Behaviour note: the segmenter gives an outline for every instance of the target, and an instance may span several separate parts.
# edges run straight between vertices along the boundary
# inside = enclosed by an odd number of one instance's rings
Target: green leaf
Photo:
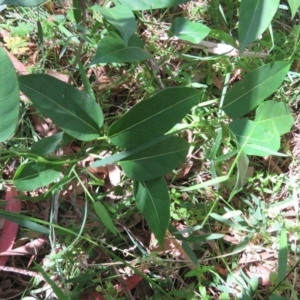
[[[62,166],[57,166],[41,164],[33,162],[29,162],[22,165],[18,168],[13,179],[14,185],[21,191],[28,191],[43,187],[53,182],[59,178],[61,172]]]
[[[211,213],[210,216],[219,222],[224,224],[227,225],[227,226],[237,230],[245,231],[249,232],[250,230],[247,228],[243,226],[236,222],[234,222],[215,213]]]
[[[37,6],[44,3],[48,1],[49,0],[0,0],[0,5],[6,4],[9,5],[15,5],[28,7]]]
[[[292,20],[294,18],[296,13],[300,6],[300,0],[288,0],[288,3],[290,7],[291,12],[291,16]]]
[[[267,29],[271,22],[279,6],[280,0],[242,0],[240,7],[240,13],[238,29],[240,49],[238,49],[242,52],[254,41],[259,38],[262,33]]]
[[[280,102],[273,100],[265,101],[259,105],[256,111],[255,121],[264,127],[266,131],[277,131],[280,136],[284,134],[289,132],[294,122],[294,119],[292,115],[289,107],[286,103]]]
[[[137,28],[135,17],[131,9],[130,9],[126,6],[120,5],[110,8],[105,8],[98,5],[94,5],[93,7],[92,5],[92,10],[96,11],[101,13],[105,19],[115,27],[120,33],[124,41],[124,42],[126,46],[128,42],[130,37],[134,34]]]
[[[168,33],[169,36],[175,36],[182,40],[183,40],[196,44],[200,43],[205,37],[209,34],[210,30],[208,27],[200,23],[192,22],[181,17],[178,17],[173,20],[171,27]]]
[[[31,75],[23,76],[19,77],[20,89],[33,103],[36,108],[42,113],[54,121],[54,123],[71,136],[79,140],[84,141],[94,140],[99,136],[99,132],[103,122],[103,114],[101,109],[94,99],[85,92],[77,89],[66,83],[46,74],[33,74]]]
[[[75,20],[77,24],[80,24],[82,20],[82,8],[80,4],[80,1],[82,0],[74,0],[72,1],[73,7],[73,15]]]
[[[230,195],[230,199],[243,188],[247,181],[247,173],[249,164],[249,160],[246,154],[242,151],[239,156],[237,162],[237,178],[236,183]]]
[[[45,138],[44,138],[33,144],[31,149],[30,152],[40,156],[44,156],[48,154],[52,153],[55,151],[62,141],[64,132],[61,132]]]
[[[112,143],[120,147],[127,148],[131,148],[145,142],[164,134],[180,121],[190,110],[194,106],[198,104],[202,93],[194,88],[182,87],[172,87],[160,91],[150,98],[141,101],[137,104],[109,128],[108,135]]]
[[[232,36],[226,32],[225,32],[221,30],[211,29],[208,35],[210,37],[224,42],[229,45],[233,46],[234,48],[238,48],[236,42]]]
[[[177,167],[181,163],[185,160],[188,152],[189,146],[188,142],[184,139],[179,137],[172,137],[168,139],[158,143],[138,153],[128,157],[120,162],[121,167],[127,176],[132,179],[138,181],[142,181],[151,180],[163,176]]]
[[[278,266],[278,282],[282,281],[286,276],[288,261],[287,263],[288,257],[288,244],[287,233],[286,229],[285,224],[283,224],[280,235],[279,243],[279,247]]]
[[[271,132],[267,132],[262,125],[256,122],[246,119],[239,120],[234,120],[229,126],[230,129],[235,135],[239,145],[240,145],[240,150],[245,152],[245,154],[250,155],[265,156],[273,154],[273,152],[278,150],[280,147],[280,138],[279,134],[275,131]]]
[[[206,181],[196,185],[190,186],[186,188],[181,189],[181,191],[189,191],[202,189],[225,181],[228,180],[228,176],[221,176],[219,177],[214,178],[210,180],[208,180]]]
[[[160,245],[163,245],[164,237],[170,221],[170,200],[167,186],[164,178],[158,178],[148,181],[138,181],[134,182],[134,195],[136,202],[137,207],[142,214],[145,218],[150,228],[153,232]]]
[[[58,300],[68,300],[69,297],[65,295],[65,292],[59,288],[57,284],[53,281],[47,273],[38,263],[34,262],[35,267],[39,273],[41,273],[47,283],[48,283],[51,288],[53,292],[56,296]]]
[[[13,213],[5,210],[1,210],[0,208],[0,217],[1,217],[16,223],[20,225],[33,231],[41,233],[47,235],[49,234],[49,229],[29,219],[34,219],[34,218],[24,215],[17,213]],[[39,221],[41,220],[36,220]]]
[[[244,115],[249,112],[262,102],[266,98],[276,91],[281,84],[289,70],[291,64],[279,61],[274,63],[265,65],[254,70],[249,73],[240,81],[233,86],[228,92],[225,97],[223,106],[222,108],[227,115],[233,119],[236,119]]]
[[[121,63],[141,61],[151,58],[151,55],[140,47],[135,41],[139,38],[135,35],[131,36],[127,46],[121,37],[117,33],[113,32],[109,32],[109,34],[101,40],[96,52],[96,54],[93,59],[90,65],[101,63]]]
[[[163,8],[167,8],[175,6],[189,2],[191,0],[114,0],[113,2],[117,5],[125,5],[134,11],[143,10],[150,10]]]
[[[0,143],[8,139],[13,135],[15,130],[17,126],[19,111],[19,89],[18,85],[17,76],[13,65],[11,61],[3,49],[0,46],[0,62],[1,60],[0,77],[1,86],[0,93],[0,104],[1,108],[0,113]]]
[[[112,220],[106,209],[101,202],[97,201],[94,203],[94,207],[95,211],[100,219],[107,228],[115,235],[117,235],[118,231],[114,225]]]

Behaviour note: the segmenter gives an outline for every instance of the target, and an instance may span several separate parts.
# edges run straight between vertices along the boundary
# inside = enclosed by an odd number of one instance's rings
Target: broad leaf
[[[240,7],[240,13],[238,29],[239,36],[240,52],[242,52],[254,41],[259,38],[262,33],[267,29],[271,22],[279,6],[280,0],[242,0]]]
[[[288,0],[288,3],[290,7],[291,12],[291,16],[292,20],[294,18],[296,13],[300,6],[300,0]]]
[[[233,121],[229,126],[230,130],[235,134],[237,140],[240,147],[240,150],[245,152],[245,154],[249,155],[266,156],[272,154],[279,149],[280,145],[280,138],[279,134],[275,131],[271,132],[267,132],[262,125],[253,121],[246,119],[242,119]]]
[[[153,232],[160,245],[164,245],[163,244],[164,237],[169,224],[170,218],[170,200],[166,183],[164,178],[159,178],[152,180],[148,181],[134,182],[134,195],[136,202],[137,207],[142,214],[145,218],[150,228]]]
[[[48,1],[49,0],[0,0],[0,5],[6,4],[8,5],[12,5],[23,6],[28,7],[37,6],[44,3]]]
[[[294,122],[294,119],[292,115],[289,107],[286,103],[280,102],[273,100],[265,101],[259,105],[256,111],[255,122],[256,122],[263,126],[266,131],[277,131],[280,136],[284,134],[289,132]]]
[[[118,231],[116,227],[115,227],[111,218],[106,209],[101,202],[97,201],[94,204],[94,208],[98,216],[105,226],[115,235],[117,235]]]
[[[15,175],[13,179],[14,185],[21,191],[28,191],[36,189],[42,187],[46,186],[51,183],[52,183],[59,178],[62,167],[61,166],[57,166],[41,164],[33,162],[29,162],[20,166],[17,170]]]
[[[38,110],[46,116],[53,120],[54,123],[71,136],[79,140],[85,141],[94,140],[99,136],[99,132],[103,122],[103,117],[102,110],[93,98],[83,91],[80,91],[70,85],[51,76],[43,74],[33,74],[19,77],[20,89],[33,103]]]
[[[222,108],[229,117],[236,119],[244,115],[249,112],[262,102],[266,98],[276,91],[281,84],[289,70],[291,64],[279,61],[274,63],[265,65],[254,70],[248,74],[240,81],[233,86],[228,92],[225,97],[223,106]]]
[[[163,8],[167,8],[175,6],[189,2],[191,0],[114,0],[113,2],[117,5],[125,5],[134,11],[143,10],[150,10]]]
[[[93,10],[101,13],[106,20],[114,26],[116,27],[116,28],[120,33],[124,41],[124,42],[126,46],[128,42],[130,37],[134,34],[137,28],[135,17],[131,9],[130,9],[126,6],[120,5],[110,8],[105,8],[98,5],[94,5],[92,8]]]
[[[0,114],[0,143],[8,139],[13,135],[17,125],[19,112],[19,89],[16,72],[11,61],[3,49],[0,46],[0,59],[1,63],[0,74],[0,80],[1,84],[0,93],[0,107],[1,105]]]
[[[171,27],[168,33],[169,36],[175,36],[183,40],[196,44],[200,43],[205,37],[209,34],[210,30],[208,27],[200,23],[192,22],[181,17],[178,17],[173,20]]]
[[[141,61],[151,58],[151,55],[140,47],[136,42],[139,38],[135,35],[131,36],[127,46],[122,38],[115,32],[111,32],[101,40],[96,52],[96,54],[93,59],[90,65],[101,63],[121,63]]]
[[[142,181],[151,180],[165,175],[177,167],[181,163],[185,160],[188,152],[189,146],[188,142],[184,139],[179,137],[173,137],[158,143],[138,153],[128,157],[120,162],[121,167],[127,176],[132,179],[138,181]]]
[[[32,153],[42,156],[52,153],[55,151],[62,141],[64,132],[61,132],[45,138],[44,138],[33,144],[31,150]]]
[[[143,100],[137,104],[109,128],[108,134],[112,143],[120,147],[130,148],[155,138],[165,133],[169,130],[185,116],[189,112],[191,108],[199,103],[201,95],[201,92],[193,88],[183,87],[172,87],[160,91],[150,98]]]

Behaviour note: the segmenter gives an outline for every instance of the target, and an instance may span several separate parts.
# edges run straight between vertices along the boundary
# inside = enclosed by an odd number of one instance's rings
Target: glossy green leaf
[[[189,146],[188,142],[184,139],[179,137],[172,137],[168,139],[158,143],[138,153],[128,157],[120,162],[121,167],[127,176],[132,179],[138,181],[142,181],[151,180],[165,175],[177,167],[181,163],[185,160],[188,152]]]
[[[13,135],[17,125],[19,112],[19,88],[18,84],[17,77],[14,67],[11,61],[3,49],[0,46],[0,59],[1,63],[0,74],[0,80],[1,84],[0,93],[0,104],[1,108],[0,113],[0,143],[8,139]]]
[[[164,178],[158,178],[148,181],[138,181],[134,182],[134,195],[136,202],[137,207],[142,214],[145,218],[150,228],[153,232],[160,245],[164,245],[163,244],[164,237],[170,221],[170,200],[167,186]]]
[[[227,93],[225,97],[223,106],[222,108],[227,115],[233,119],[236,119],[248,113],[258,105],[265,99],[277,90],[277,89],[281,84],[289,70],[291,64],[279,61],[274,63],[265,65],[254,70],[249,73],[240,81],[233,86]]]
[[[98,5],[94,5],[91,9],[97,12],[100,12],[106,20],[114,26],[120,33],[124,41],[124,42],[126,46],[128,42],[130,37],[134,34],[137,28],[135,17],[131,9],[130,10],[127,6],[121,5],[120,5],[110,8],[105,8]]]
[[[112,220],[106,209],[101,202],[97,201],[94,203],[94,207],[95,211],[100,219],[107,228],[115,235],[117,235],[118,231],[114,225]]]
[[[280,0],[242,0],[240,7],[240,13],[238,29],[239,41],[240,48],[238,49],[242,52],[253,42],[260,37],[261,34],[267,29],[271,22],[279,6]]]
[[[19,77],[20,89],[33,103],[36,108],[43,114],[51,119],[54,123],[71,136],[79,140],[85,141],[94,140],[99,136],[99,132],[103,122],[103,114],[101,109],[94,99],[85,92],[77,89],[66,83],[46,74],[33,74]]]
[[[183,40],[196,44],[200,43],[205,37],[209,34],[210,30],[208,27],[200,23],[192,22],[182,17],[178,17],[173,20],[172,24],[168,33],[169,36],[175,36],[182,40]]]
[[[189,2],[191,0],[114,0],[113,2],[117,5],[125,5],[134,11],[143,10],[150,10],[163,8],[167,8],[175,6]]]
[[[101,40],[96,52],[96,54],[93,59],[90,65],[101,63],[121,63],[142,61],[151,58],[151,55],[140,47],[140,45],[136,42],[139,38],[135,35],[131,36],[127,46],[122,38],[115,32],[111,32]]]
[[[201,92],[193,88],[183,87],[172,87],[160,91],[150,98],[141,101],[137,104],[109,128],[108,135],[112,143],[120,147],[127,148],[131,148],[162,135],[168,131],[182,119],[189,112],[191,108],[199,103],[201,95]]]
[[[293,19],[295,17],[296,13],[300,6],[300,0],[288,0],[288,3],[290,7],[291,13],[291,18]]]
[[[62,141],[64,132],[60,132],[58,133],[53,135],[42,139],[38,141],[33,144],[30,152],[40,156],[44,156],[48,154],[52,153],[55,151]]]
[[[234,48],[238,48],[236,42],[232,36],[226,32],[221,30],[211,29],[208,35],[210,37],[224,42],[229,45],[233,46]]]
[[[280,147],[280,138],[279,134],[275,131],[271,132],[267,132],[262,125],[253,121],[246,119],[242,119],[233,121],[229,126],[230,130],[235,134],[237,141],[240,146],[240,150],[245,152],[245,154],[250,155],[265,156],[273,154],[274,151],[278,151]]]
[[[15,175],[13,179],[14,185],[21,191],[28,191],[43,187],[55,182],[60,175],[62,167],[61,166],[57,166],[41,164],[33,162],[29,162],[20,166],[17,170]]]
[[[259,105],[256,111],[255,121],[264,127],[266,131],[272,131],[276,130],[280,136],[284,134],[289,132],[294,122],[294,119],[292,115],[289,107],[286,103],[273,100],[268,100],[270,101],[265,101]]]
[[[9,5],[13,5],[29,7],[36,6],[40,5],[48,1],[49,0],[0,0],[0,5],[6,4]]]

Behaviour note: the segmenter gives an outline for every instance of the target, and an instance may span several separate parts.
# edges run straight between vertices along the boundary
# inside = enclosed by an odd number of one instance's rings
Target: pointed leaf
[[[126,46],[128,42],[130,37],[134,34],[137,28],[135,17],[131,9],[130,9],[126,6],[120,5],[110,8],[105,8],[98,5],[93,5],[92,10],[96,11],[101,13],[105,19],[115,27],[120,33],[124,41],[124,42]]]
[[[30,152],[31,152],[40,156],[44,156],[48,154],[52,153],[55,151],[62,141],[64,132],[60,132],[49,137],[44,138],[33,144]]]
[[[13,180],[16,187],[21,191],[28,191],[43,187],[57,180],[60,175],[62,167],[61,166],[57,166],[41,164],[33,162],[29,162],[20,166],[16,172]]]
[[[288,0],[288,3],[290,7],[291,12],[291,16],[292,20],[294,18],[296,13],[300,6],[300,0]]]
[[[33,74],[19,77],[20,89],[33,103],[38,110],[46,116],[53,120],[53,122],[67,133],[78,140],[87,141],[95,139],[99,136],[99,132],[103,122],[103,117],[102,110],[93,98],[83,91],[80,91],[70,85],[51,76],[43,74]]]
[[[108,135],[110,138],[112,143],[120,147],[131,148],[145,142],[164,134],[180,121],[190,110],[194,106],[198,104],[202,93],[194,88],[182,87],[175,87],[162,90],[150,98],[143,100],[137,104],[109,128]]]
[[[29,7],[33,6],[37,6],[44,3],[48,1],[49,0],[0,0],[0,5],[6,4],[9,5],[15,5]]]
[[[245,154],[252,155],[263,156],[270,155],[270,152],[266,151],[269,149],[272,151],[277,151],[280,146],[280,135],[276,132],[269,132],[265,131],[264,127],[257,123],[253,121],[246,119],[236,120],[232,122],[229,126],[230,130],[234,133],[238,142],[240,146],[240,150],[245,152]],[[265,151],[260,148],[261,146],[265,148]]]
[[[289,107],[286,103],[280,102],[273,100],[265,101],[259,105],[256,111],[255,121],[264,127],[266,131],[272,131],[276,130],[280,136],[284,134],[289,132],[294,122],[294,119],[292,115]]]
[[[177,167],[181,163],[185,160],[188,152],[189,146],[188,142],[184,139],[179,137],[172,137],[168,139],[158,143],[138,153],[128,157],[120,162],[121,167],[127,176],[132,179],[138,181],[142,181],[151,180],[163,176]]]
[[[240,81],[233,86],[228,92],[225,97],[223,106],[222,108],[229,117],[236,119],[244,115],[249,112],[262,102],[266,98],[276,91],[281,84],[289,70],[291,64],[281,61],[265,65],[256,69],[249,73]]]
[[[173,20],[171,27],[168,33],[169,36],[175,36],[183,40],[196,44],[200,43],[205,37],[209,34],[210,30],[208,27],[200,23],[192,22],[181,17],[178,17]]]
[[[271,22],[279,6],[280,0],[242,0],[240,7],[240,13],[238,30],[239,36],[240,52],[242,52],[253,42],[260,37],[261,34],[267,29]]]
[[[155,9],[166,8],[175,6],[189,2],[190,0],[140,0],[114,0],[113,2],[117,5],[124,5],[128,6],[131,10],[135,11],[142,10],[151,10]]]
[[[117,235],[118,231],[116,227],[115,227],[111,218],[106,209],[101,202],[97,201],[94,204],[94,208],[98,216],[105,226],[115,235]]]
[[[169,224],[170,218],[170,200],[167,186],[164,178],[158,178],[148,181],[138,181],[134,182],[134,195],[136,202],[137,207],[142,214],[145,218],[150,228],[153,232],[160,245],[164,245],[163,244],[164,237]]]
[[[110,32],[108,35],[101,40],[96,52],[96,54],[93,59],[90,65],[101,63],[120,63],[142,61],[151,58],[150,54],[144,50],[138,45],[136,43],[137,36],[134,35],[131,37],[127,47],[123,40],[118,34],[114,32]],[[134,43],[131,43],[133,39]]]
[[[3,49],[0,46],[0,59],[1,63],[0,74],[0,80],[1,84],[0,93],[0,107],[1,105],[0,114],[0,143],[8,139],[13,135],[17,125],[19,112],[19,89],[16,72],[11,61]]]

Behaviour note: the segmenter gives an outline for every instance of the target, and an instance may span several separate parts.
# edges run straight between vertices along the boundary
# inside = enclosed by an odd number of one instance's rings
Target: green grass
[[[17,245],[21,245],[23,240],[35,239],[41,236],[39,225],[50,230],[45,236],[48,242],[34,258],[36,264],[31,263],[30,256],[16,256],[6,264],[16,269],[0,273],[2,278],[10,281],[10,287],[0,285],[2,293],[0,297],[18,299],[83,299],[82,292],[99,292],[109,299],[295,299],[299,293],[298,275],[299,205],[299,67],[299,27],[286,12],[279,9],[272,23],[274,46],[267,58],[215,56],[184,41],[167,41],[162,38],[175,18],[183,15],[191,21],[201,21],[212,29],[224,30],[236,39],[239,7],[236,1],[225,0],[202,5],[196,1],[179,7],[136,13],[139,34],[156,62],[112,63],[89,66],[99,43],[114,27],[89,8],[84,30],[75,24],[70,8],[65,8],[60,14],[52,15],[44,7],[34,8],[10,7],[1,13],[0,28],[6,31],[11,39],[21,38],[26,48],[9,48],[1,32],[1,44],[11,52],[33,73],[46,73],[51,70],[68,75],[73,86],[83,89],[83,79],[76,62],[76,51],[85,69],[94,94],[103,111],[105,119],[100,138],[92,142],[66,141],[48,160],[64,162],[61,178],[47,187],[20,194],[22,202],[22,217],[14,216],[15,220],[25,220],[19,230]],[[132,182],[115,163],[114,171],[101,167],[90,169],[86,168],[96,160],[117,153],[120,149],[110,143],[107,137],[109,126],[129,111],[134,105],[161,90],[162,86],[172,86],[195,87],[202,90],[202,100],[180,123],[188,128],[179,134],[191,143],[186,162],[166,176],[170,197],[171,222],[165,240],[166,253],[159,248],[147,223],[136,207]],[[249,156],[250,162],[246,178],[239,193],[232,195],[239,175],[235,169],[228,180],[205,186],[206,181],[228,174],[234,161],[235,138],[228,128],[229,118],[219,109],[223,91],[216,82],[229,81],[235,72],[241,71],[229,88],[251,71],[267,63],[289,59],[292,63],[292,70],[273,97],[290,105],[295,121],[290,133],[282,137],[280,151],[290,156],[286,157],[272,156],[268,158]],[[28,151],[33,143],[56,132],[57,128],[50,124],[45,134],[38,130],[34,115],[40,113],[29,111],[29,103],[21,102],[17,132],[11,139],[0,144],[0,168],[2,176],[1,189],[10,184],[18,167],[29,160]],[[270,31],[266,31],[259,40],[251,45],[249,51],[268,52],[273,46]],[[134,274],[142,276],[140,285],[122,293],[122,282]],[[41,23],[43,34],[43,52],[38,44],[37,20]],[[40,277],[18,275],[20,269],[38,272]],[[204,182],[204,188],[187,191],[182,190]],[[102,205],[109,214],[108,219],[103,212]],[[76,164],[67,161],[69,156]],[[101,205],[95,210],[97,200]],[[191,55],[192,59],[182,54]]]

